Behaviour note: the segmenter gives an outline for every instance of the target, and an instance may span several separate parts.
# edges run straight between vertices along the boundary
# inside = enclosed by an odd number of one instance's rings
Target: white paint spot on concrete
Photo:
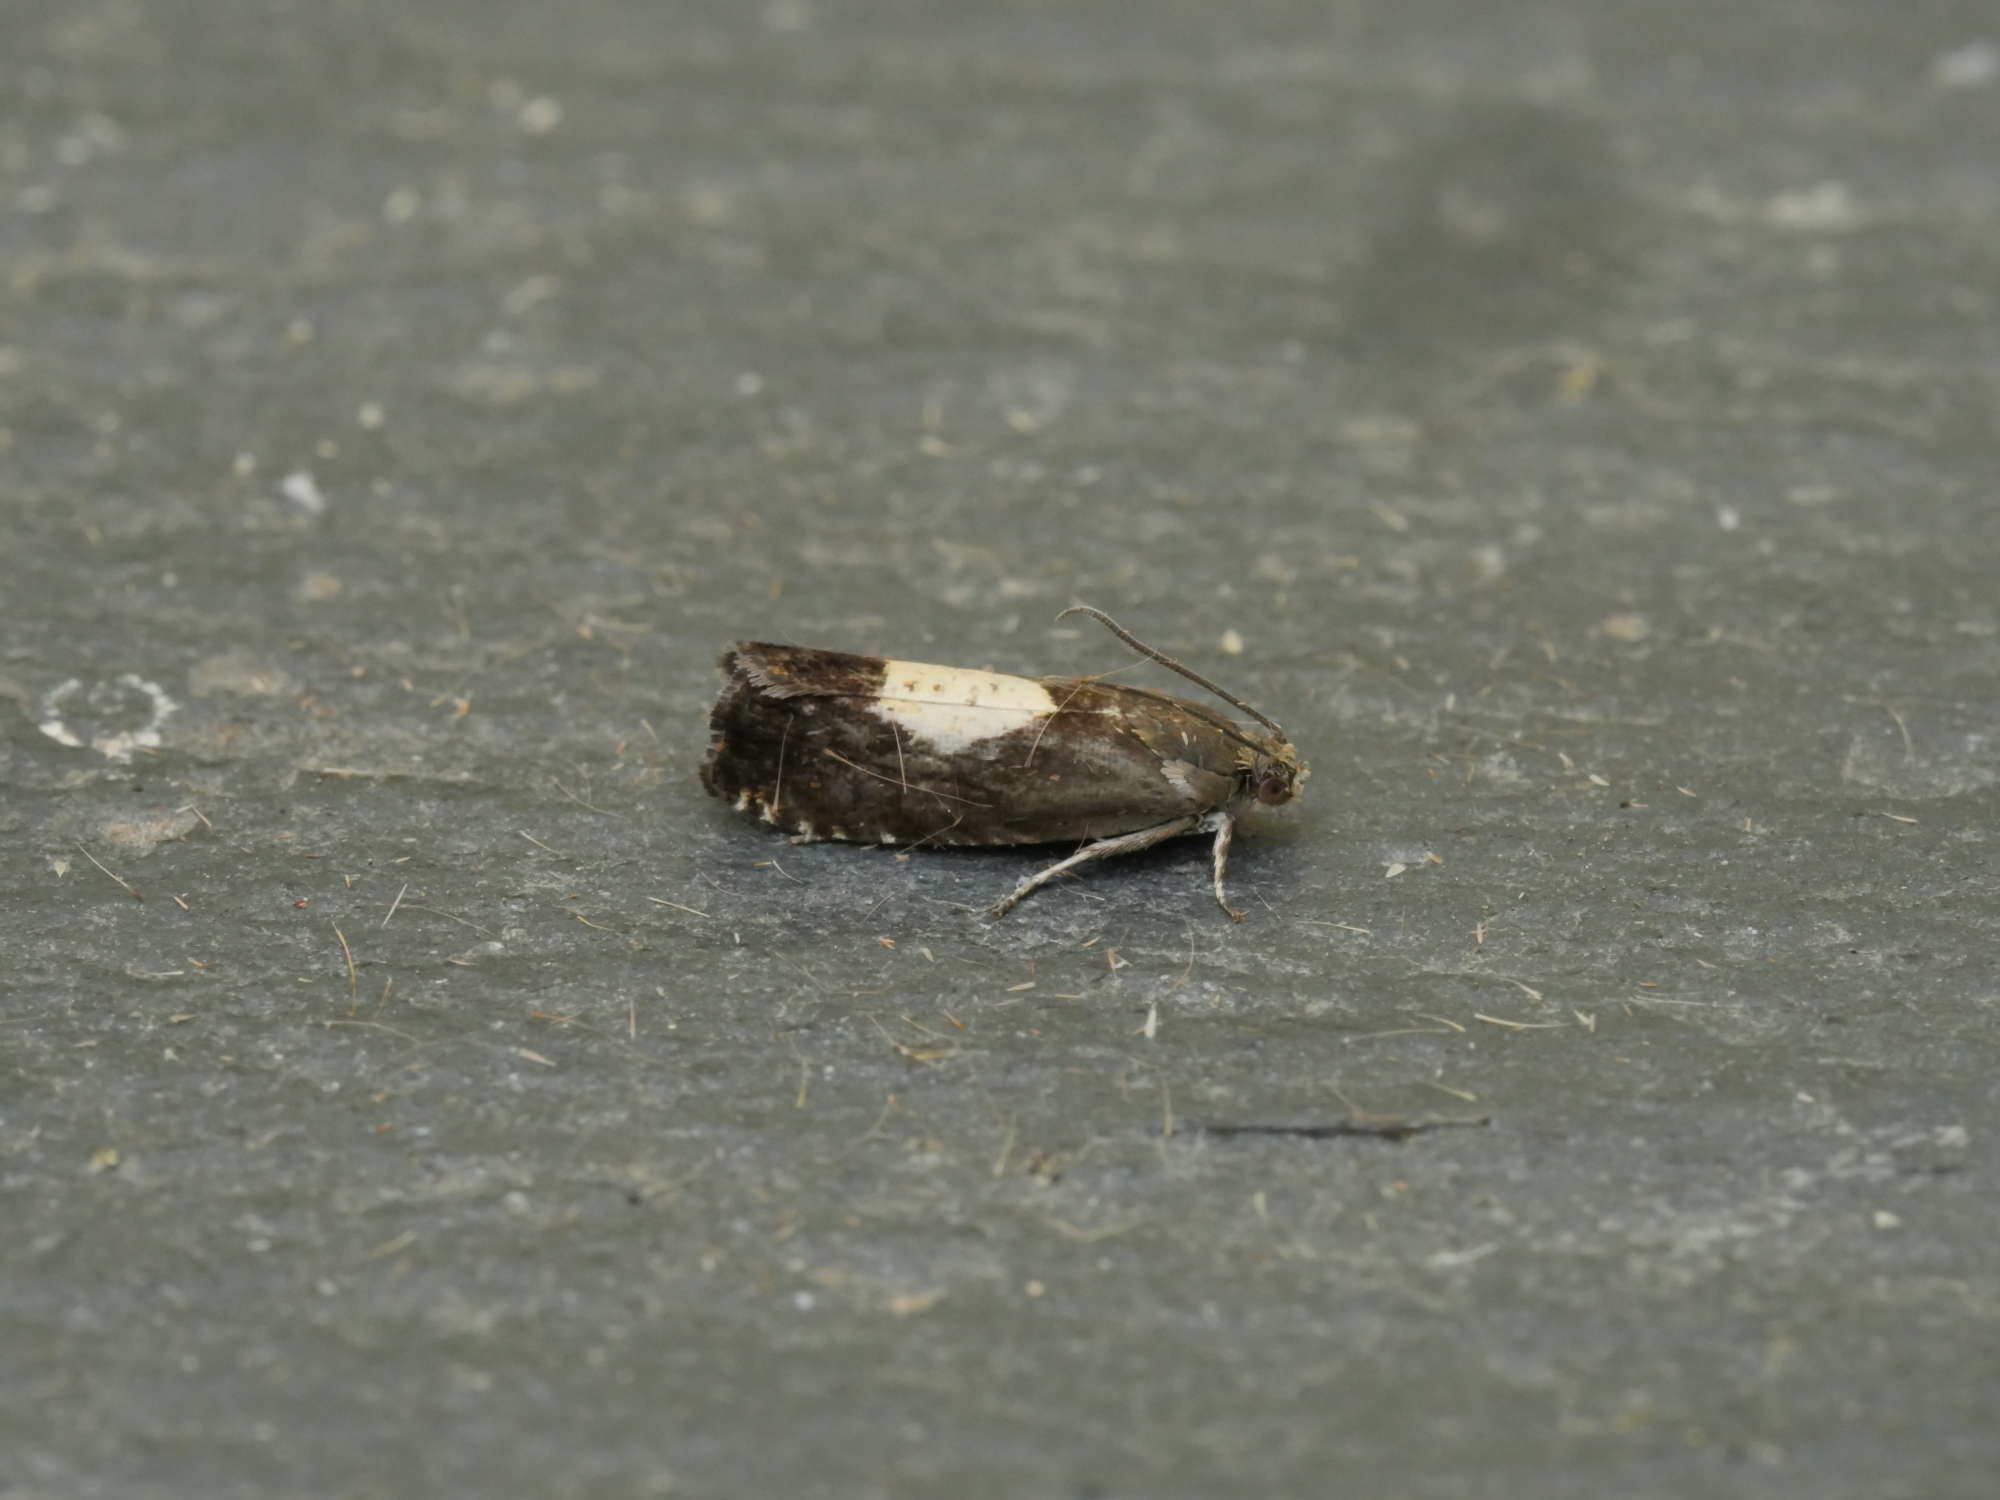
[[[291,691],[292,681],[288,674],[273,662],[257,657],[246,651],[238,650],[207,657],[189,670],[188,686],[196,698],[227,694],[249,697],[274,696]]]
[[[979,743],[1033,725],[1057,706],[1044,685],[1028,678],[889,659],[884,666],[885,675],[881,695],[869,709],[915,739],[943,753],[961,752]]]
[[[769,32],[784,34],[804,31],[812,26],[814,18],[812,5],[805,0],[768,0],[762,11],[762,23]]]
[[[2000,77],[2000,47],[1989,41],[1978,40],[1938,55],[1931,63],[1929,76],[1932,86],[1939,89],[1967,89],[1985,86]]]
[[[161,843],[182,840],[200,824],[200,818],[191,806],[160,815],[104,819],[95,828],[96,841],[135,853],[149,852]]]
[[[564,111],[559,100],[551,96],[540,96],[524,102],[518,113],[517,120],[522,130],[529,135],[545,135],[554,131],[562,122]]]
[[[126,762],[139,748],[156,748],[162,744],[161,728],[178,706],[157,684],[130,673],[85,687],[79,678],[70,678],[43,695],[37,727],[44,735],[71,748],[93,748],[112,761]]]
[[[1598,628],[1604,635],[1621,642],[1636,642],[1644,640],[1650,636],[1652,628],[1649,621],[1642,615],[1631,613],[1609,615],[1601,621]]]
[[[294,596],[303,603],[324,603],[336,598],[344,591],[344,583],[339,577],[324,572],[316,571],[305,575],[294,590]]]
[[[286,475],[281,482],[280,489],[285,496],[310,514],[319,515],[327,509],[327,502],[311,471],[299,470]]]
[[[1837,180],[1825,180],[1806,187],[1776,193],[1767,202],[1765,212],[1767,222],[1777,229],[1813,233],[1848,233],[1863,227],[1863,216],[1847,184]]]

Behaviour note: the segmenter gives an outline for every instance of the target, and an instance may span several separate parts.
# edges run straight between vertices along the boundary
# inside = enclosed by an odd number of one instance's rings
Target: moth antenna
[[[1060,620],[1072,614],[1082,613],[1095,619],[1123,643],[1139,655],[1171,670],[1248,715],[1269,729],[1282,743],[1290,744],[1288,737],[1276,722],[1208,679],[1160,651],[1143,643],[1102,611],[1091,606],[1079,604],[1065,609],[1056,618]]]

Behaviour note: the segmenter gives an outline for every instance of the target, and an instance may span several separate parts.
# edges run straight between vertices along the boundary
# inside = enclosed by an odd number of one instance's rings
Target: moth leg
[[[1224,879],[1228,854],[1233,840],[1234,816],[1226,810],[1219,810],[1208,815],[1200,825],[1203,831],[1213,828],[1215,835],[1213,850],[1213,887],[1217,902],[1232,920],[1242,921],[1245,914],[1229,905],[1224,892]]]
[[[1058,876],[1091,861],[1143,850],[1165,840],[1196,830],[1202,820],[1194,816],[1188,816],[1127,834],[1101,839],[1086,846],[1070,856],[1022,880],[1014,891],[991,907],[988,914],[994,918],[1002,917],[1028,895]]]

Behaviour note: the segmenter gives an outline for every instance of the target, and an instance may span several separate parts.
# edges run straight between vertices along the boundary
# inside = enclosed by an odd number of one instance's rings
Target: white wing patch
[[[1188,774],[1193,768],[1182,762],[1169,760],[1162,762],[1159,768],[1163,776],[1181,797],[1198,807],[1202,800],[1196,792]]]
[[[1044,685],[1029,678],[890,659],[885,662],[882,694],[867,707],[909,736],[947,754],[963,751],[978,743],[1030,726],[1057,707]]]

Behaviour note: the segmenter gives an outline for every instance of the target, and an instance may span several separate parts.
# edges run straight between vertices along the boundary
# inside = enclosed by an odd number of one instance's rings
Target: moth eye
[[[1268,805],[1281,803],[1289,799],[1292,790],[1289,781],[1275,775],[1268,775],[1261,779],[1256,790],[1256,796],[1260,802]]]

